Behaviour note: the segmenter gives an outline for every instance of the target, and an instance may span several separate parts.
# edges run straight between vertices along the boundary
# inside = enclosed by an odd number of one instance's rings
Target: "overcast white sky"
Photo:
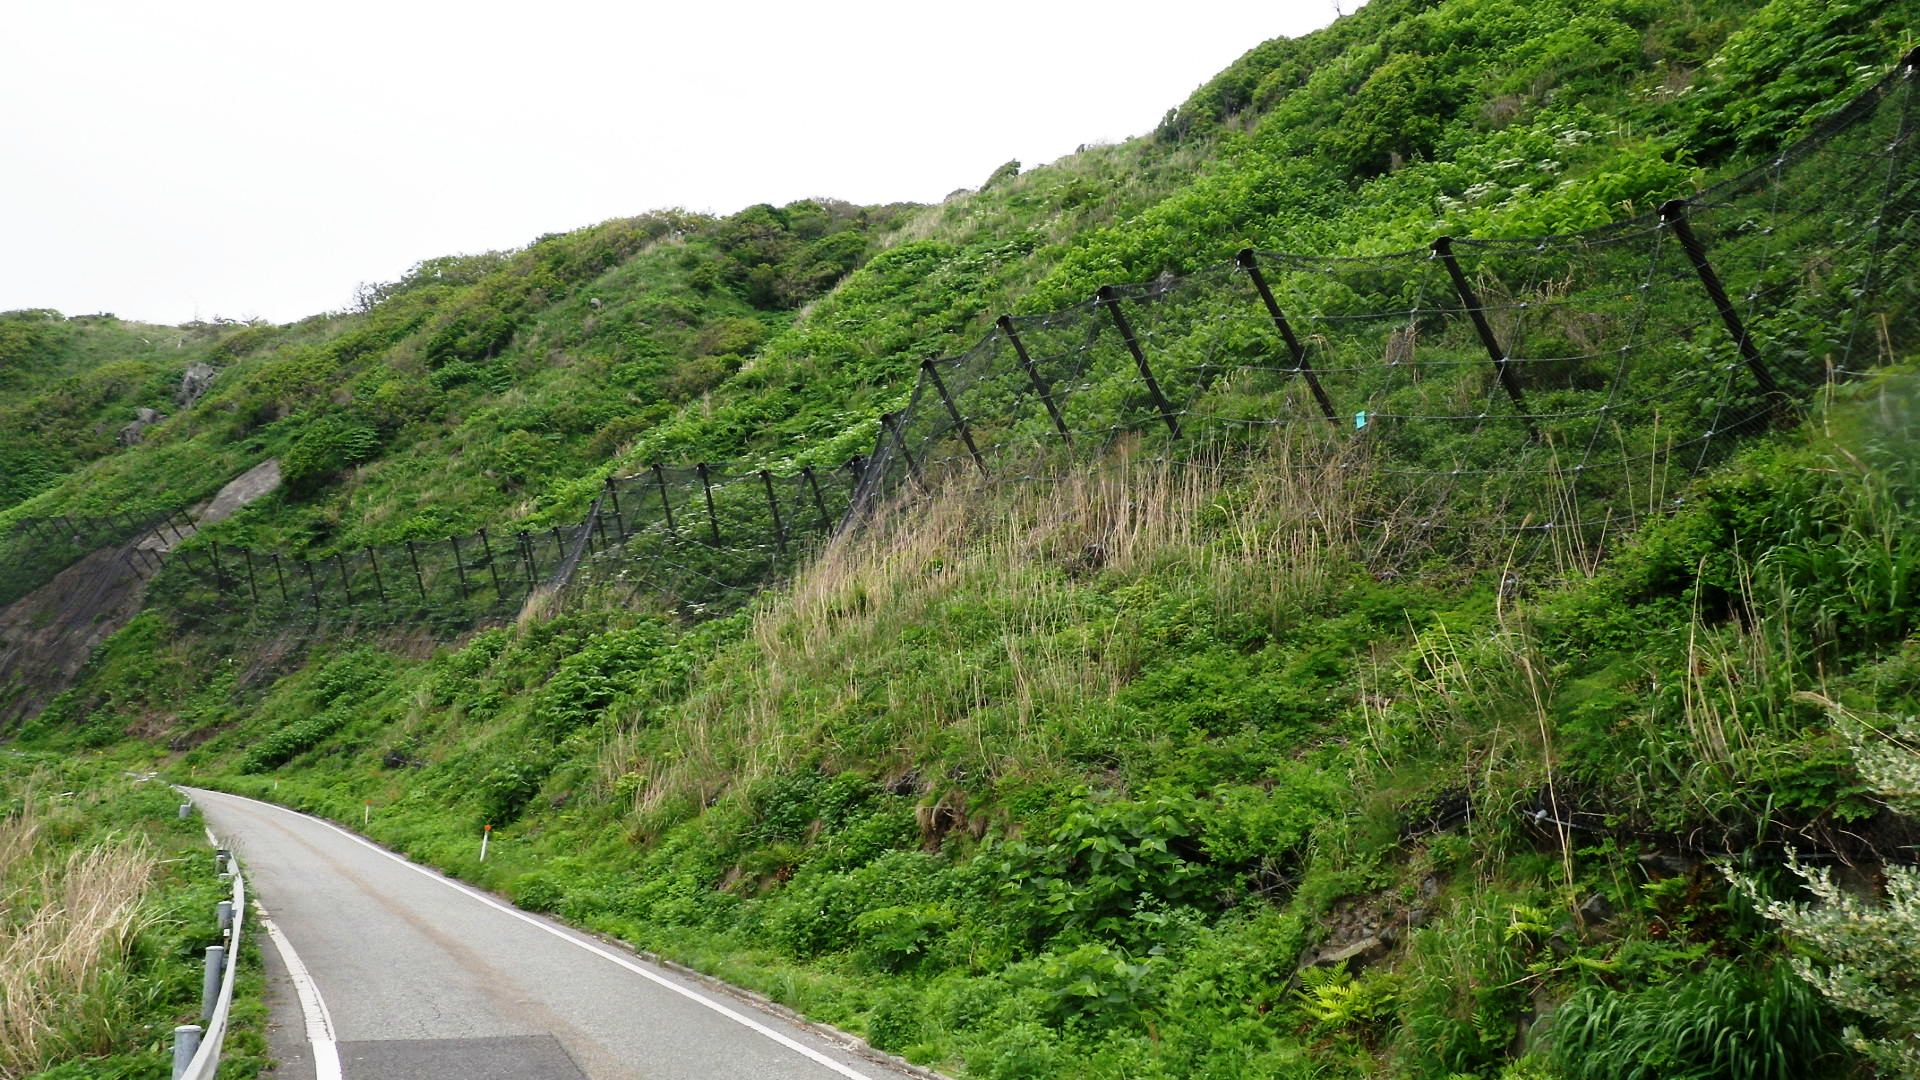
[[[1009,157],[1041,165],[1086,142],[1142,134],[1199,84],[1263,39],[1313,30],[1334,18],[1334,0],[1183,0],[1148,4],[974,0],[945,5],[868,2],[489,3],[57,1],[8,5],[0,41],[0,310],[35,306],[164,322],[220,316],[284,321],[347,305],[358,282],[391,280],[423,257],[522,245],[536,236],[669,205],[721,212],[823,194],[859,202],[935,201],[959,186],[975,186]]]

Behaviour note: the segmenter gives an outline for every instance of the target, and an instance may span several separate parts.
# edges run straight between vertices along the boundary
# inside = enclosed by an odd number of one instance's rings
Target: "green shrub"
[[[920,995],[910,988],[896,987],[882,991],[866,1021],[866,1032],[868,1040],[874,1047],[889,1051],[900,1051],[921,1038],[925,1028]]]
[[[1205,857],[1198,844],[1205,803],[1170,795],[1143,799],[1097,799],[1085,792],[1066,805],[1050,828],[1035,831],[1037,839],[1015,839],[974,861],[976,872],[990,875],[1000,900],[1010,915],[1042,939],[1069,929],[1087,930],[1111,941],[1137,945],[1149,928],[1134,918],[1143,906],[1202,904],[1220,893],[1225,878]]]
[[[1792,859],[1788,865],[1817,901],[1815,905],[1770,899],[1753,876],[1730,875],[1735,886],[1768,918],[1813,954],[1794,958],[1794,972],[1835,1006],[1867,1020],[1867,1028],[1851,1024],[1843,1032],[1847,1042],[1891,1076],[1920,1075],[1920,868],[1887,865],[1885,902],[1874,903],[1838,886],[1828,868],[1809,868]],[[1855,717],[1840,715],[1861,775],[1882,798],[1903,814],[1920,815],[1920,728],[1912,717],[1898,723],[1882,716],[1893,737],[1873,736]]]
[[[1433,58],[1417,54],[1401,54],[1384,61],[1353,94],[1341,116],[1341,122],[1329,130],[1322,144],[1340,172],[1358,179],[1375,176],[1410,158],[1431,155],[1461,98],[1451,70]]]
[[[498,826],[516,821],[527,805],[540,790],[553,766],[552,760],[543,755],[529,754],[511,758],[498,764],[481,776],[476,788],[477,804],[483,823]]]
[[[1105,1028],[1124,1026],[1133,1022],[1144,1004],[1143,986],[1150,972],[1149,964],[1136,962],[1126,952],[1103,944],[1089,943],[1062,953],[1048,953],[1027,962],[1011,977],[1043,991],[1050,1018],[1057,1023],[1075,1020]]]
[[[653,679],[675,671],[664,631],[659,624],[645,623],[634,627],[610,631],[592,636],[576,651],[561,659],[533,700],[532,715],[538,728],[555,740],[596,720],[618,701],[636,693]]]
[[[877,971],[898,972],[914,966],[926,956],[934,941],[946,934],[956,923],[955,913],[945,904],[914,904],[883,907],[864,911],[854,919],[853,931],[858,943],[858,952],[867,966]]]
[[[345,416],[334,415],[316,421],[309,425],[281,458],[282,480],[287,491],[296,496],[310,496],[332,481],[349,467],[373,459],[380,450],[380,436],[372,426]]]
[[[566,890],[551,871],[535,871],[516,878],[508,887],[508,894],[516,905],[529,910],[547,912],[556,911],[566,894]]]

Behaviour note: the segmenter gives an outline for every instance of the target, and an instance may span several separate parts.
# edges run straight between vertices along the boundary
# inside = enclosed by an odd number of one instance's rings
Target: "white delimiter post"
[[[484,861],[486,857],[492,827],[491,823],[484,826],[479,855],[479,861]]]

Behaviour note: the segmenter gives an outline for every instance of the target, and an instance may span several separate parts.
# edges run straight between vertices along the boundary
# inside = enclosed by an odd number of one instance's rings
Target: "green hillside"
[[[1911,153],[1915,86],[1897,67],[1920,27],[1912,4],[1376,0],[1317,34],[1259,44],[1139,138],[993,176],[935,206],[765,205],[725,218],[663,212],[537,240],[520,251],[428,260],[345,311],[286,325],[156,327],[31,311],[0,317],[0,603],[81,604],[82,575],[53,576],[90,548],[126,544],[268,458],[284,486],[138,566],[129,619],[13,738],[32,747],[93,750],[357,822],[371,804],[373,837],[539,908],[719,974],[929,1066],[973,1077],[1901,1076],[1920,959],[1900,922],[1856,955],[1767,913],[1765,898],[1806,898],[1788,864],[1840,867],[1866,900],[1907,887],[1920,825],[1902,812],[1920,696],[1920,370],[1920,160]],[[1822,993],[1796,970],[1867,958],[1869,993]],[[180,382],[198,364],[214,377],[184,405]],[[475,863],[471,839],[491,823],[495,856]],[[169,414],[123,440],[137,407]]]

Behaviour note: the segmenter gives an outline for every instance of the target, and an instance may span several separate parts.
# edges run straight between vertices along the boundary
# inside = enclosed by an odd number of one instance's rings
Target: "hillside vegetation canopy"
[[[1376,0],[1320,33],[1261,43],[1138,138],[1025,170],[1014,162],[936,206],[859,207],[820,199],[719,217],[663,212],[540,239],[518,251],[428,260],[345,311],[286,325],[155,327],[38,311],[0,315],[0,602],[84,585],[53,576],[89,549],[124,544],[126,620],[14,738],[167,767],[369,826],[380,841],[568,919],[723,975],[922,1063],[976,1077],[1748,1077],[1901,1075],[1918,965],[1875,963],[1866,987],[1830,976],[1861,955],[1905,956],[1916,826],[1898,788],[1920,699],[1915,253],[1920,223],[1910,5],[1882,2]],[[271,457],[283,486],[221,522],[190,523],[226,480]],[[488,824],[496,854],[474,863],[470,838]],[[203,394],[180,392],[196,364],[214,373]],[[1846,867],[1838,886],[1790,865]]]

